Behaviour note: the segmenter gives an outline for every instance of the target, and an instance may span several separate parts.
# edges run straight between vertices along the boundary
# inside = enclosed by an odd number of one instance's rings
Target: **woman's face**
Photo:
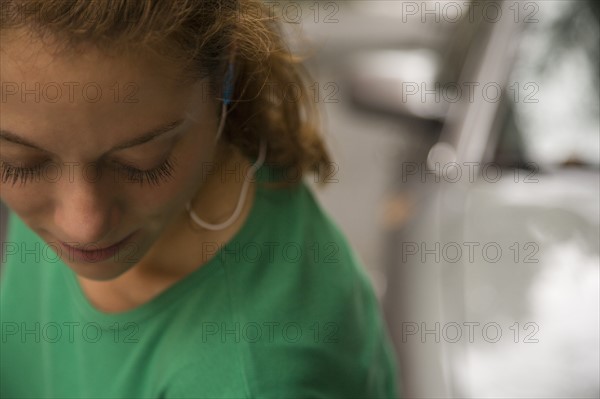
[[[1,199],[32,229],[80,276],[96,280],[109,280],[117,277],[135,265],[184,210],[185,205],[201,187],[214,156],[217,125],[215,100],[207,95],[206,80],[185,87],[176,82],[177,72],[166,67],[158,68],[158,62],[150,58],[122,56],[112,58],[93,49],[77,55],[51,55],[52,46],[13,36],[9,41],[3,36],[0,72],[2,96],[0,125]]]

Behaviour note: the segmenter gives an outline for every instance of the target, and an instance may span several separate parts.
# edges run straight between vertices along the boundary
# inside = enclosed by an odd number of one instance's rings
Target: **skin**
[[[48,244],[60,241],[85,248],[105,248],[133,234],[125,256],[117,256],[102,262],[75,261],[64,251],[58,251],[61,258],[76,274],[82,290],[95,307],[106,312],[119,312],[133,309],[148,301],[207,262],[216,251],[204,252],[202,243],[222,245],[231,239],[244,223],[254,200],[255,184],[251,184],[241,217],[229,228],[215,232],[198,228],[191,223],[184,205],[191,200],[196,213],[208,223],[219,223],[228,219],[236,206],[246,170],[251,164],[239,152],[220,141],[215,141],[218,125],[219,103],[206,95],[206,81],[183,85],[172,78],[179,76],[177,69],[147,55],[129,55],[109,56],[91,47],[80,53],[55,53],[53,46],[30,40],[27,35],[13,33],[2,37],[0,74],[3,90],[9,83],[35,90],[36,82],[42,88],[39,100],[33,95],[21,96],[21,92],[2,99],[0,128],[34,144],[42,150],[0,139],[0,161],[14,165],[34,166],[48,161],[61,166],[60,178],[49,172],[24,184],[8,181],[0,184],[0,199]],[[155,185],[131,181],[118,170],[120,164],[148,170],[160,165],[167,158],[176,159],[172,177]],[[146,143],[115,151],[115,147],[175,121],[183,121],[179,127]],[[81,87],[90,81],[101,88],[102,95],[98,101],[91,101],[96,92],[90,89],[86,100]],[[240,170],[237,174],[219,173],[221,168]],[[49,88],[57,84],[62,88],[62,96]],[[78,82],[70,96],[68,82]],[[136,91],[132,94],[130,82],[134,83]]]

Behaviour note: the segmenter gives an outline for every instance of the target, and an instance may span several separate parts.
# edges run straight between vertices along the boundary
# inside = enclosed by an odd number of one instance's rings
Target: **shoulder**
[[[257,191],[255,203],[256,209],[247,222],[251,225],[222,252],[221,259],[226,269],[230,271],[230,276],[235,277],[231,282],[240,284],[235,288],[243,289],[245,298],[253,297],[257,287],[261,287],[270,295],[282,295],[282,299],[301,294],[304,302],[316,300],[322,308],[331,302],[344,301],[360,293],[370,298],[372,294],[371,286],[363,265],[344,234],[318,202],[312,190],[305,182],[293,186],[281,188],[263,187]],[[275,303],[270,303],[271,308],[275,308]],[[283,306],[287,302],[280,302]]]
[[[234,324],[231,331],[235,331],[240,342],[240,354],[250,393],[263,397],[394,397],[394,379],[395,367],[391,349],[375,294],[362,264],[339,228],[320,206],[310,188],[305,183],[291,188],[259,191],[257,202],[267,206],[260,205],[260,228],[253,229],[254,233],[225,256],[223,264],[229,279],[229,290]]]

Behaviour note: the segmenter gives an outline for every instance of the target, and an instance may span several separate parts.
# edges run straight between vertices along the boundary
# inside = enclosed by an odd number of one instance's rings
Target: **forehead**
[[[207,101],[207,79],[200,80],[191,85],[182,83],[179,79],[181,75],[176,66],[165,61],[150,53],[122,54],[109,54],[91,46],[79,48],[75,51],[55,51],[61,48],[56,44],[34,39],[27,35],[3,36],[1,45],[0,78],[2,86],[2,116],[0,123],[4,129],[26,133],[28,138],[41,142],[45,141],[43,136],[62,137],[73,135],[94,137],[94,141],[107,141],[107,143],[97,142],[100,146],[116,141],[114,136],[125,136],[146,127],[153,127],[181,118],[182,115],[199,112]]]
[[[135,82],[139,87],[166,90],[181,90],[189,85],[180,80],[181,72],[177,66],[149,51],[136,51],[106,52],[91,44],[81,44],[70,50],[57,40],[39,36],[21,30],[2,34],[0,40],[1,62],[0,77],[3,82],[27,82],[43,84],[56,83],[74,86],[89,83],[100,85],[107,85],[118,83]]]

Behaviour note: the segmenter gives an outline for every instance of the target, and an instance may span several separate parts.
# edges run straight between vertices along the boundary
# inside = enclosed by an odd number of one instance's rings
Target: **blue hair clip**
[[[229,63],[228,70],[225,79],[223,90],[223,103],[228,106],[232,101],[233,94],[234,88],[234,68],[233,63]]]

